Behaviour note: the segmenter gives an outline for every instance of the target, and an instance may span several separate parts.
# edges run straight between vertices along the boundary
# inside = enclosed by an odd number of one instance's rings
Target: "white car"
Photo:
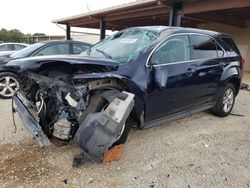
[[[15,52],[27,47],[28,45],[29,44],[19,43],[1,43],[0,46],[0,57],[3,57],[8,56],[14,53]]]

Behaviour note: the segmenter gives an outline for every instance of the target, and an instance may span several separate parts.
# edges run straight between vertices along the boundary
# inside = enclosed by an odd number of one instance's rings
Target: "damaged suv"
[[[83,150],[87,156],[97,162],[101,162],[105,153],[114,146],[122,144],[126,141],[131,124],[126,121],[129,117],[141,128],[150,127],[156,125],[197,112],[210,109],[213,114],[222,117],[229,115],[232,109],[241,84],[242,70],[244,62],[236,46],[230,36],[211,31],[187,28],[158,26],[136,27],[123,30],[103,40],[92,47],[81,56],[61,56],[29,58],[11,61],[4,68],[9,69],[15,69],[20,75],[20,88],[13,98],[17,109],[26,127],[42,146],[47,145],[52,138],[67,141],[74,140]]]

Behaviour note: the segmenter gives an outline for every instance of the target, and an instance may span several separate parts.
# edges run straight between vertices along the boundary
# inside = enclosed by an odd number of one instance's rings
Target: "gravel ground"
[[[22,127],[20,121],[16,116],[17,122],[17,133],[14,133],[14,128],[12,124],[10,101],[2,100],[0,102],[1,107],[0,112],[0,125],[1,129],[0,136],[0,187],[99,187],[127,187],[131,188],[136,187],[169,187],[173,188],[178,187],[185,187],[189,188],[198,187],[250,187],[250,92],[245,91],[241,91],[237,99],[233,113],[243,115],[239,116],[232,115],[225,118],[219,118],[204,112],[154,128],[141,131],[139,130],[132,130],[127,141],[122,157],[119,161],[106,164],[95,164],[89,163],[77,168],[72,167],[72,158],[81,152],[74,144],[58,147],[51,145],[46,148],[39,148]]]

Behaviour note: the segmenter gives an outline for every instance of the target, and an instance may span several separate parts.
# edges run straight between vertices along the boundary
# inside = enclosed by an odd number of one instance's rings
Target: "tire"
[[[18,76],[16,74],[8,72],[2,72],[4,73],[0,73],[0,98],[5,99],[10,99],[14,95],[15,91],[19,89]]]
[[[85,119],[88,114],[93,113],[100,112],[109,104],[108,101],[104,100],[100,95],[97,94],[92,96],[91,95],[88,106],[84,112],[81,115],[78,120],[78,122],[82,122]],[[119,138],[112,146],[112,147],[117,145],[124,144],[126,142],[129,132],[131,125],[126,123],[121,136]]]
[[[211,109],[211,113],[215,115],[220,117],[224,117],[228,116],[231,112],[234,106],[236,93],[235,88],[235,87],[232,83],[228,83],[223,90],[216,103],[215,107]]]

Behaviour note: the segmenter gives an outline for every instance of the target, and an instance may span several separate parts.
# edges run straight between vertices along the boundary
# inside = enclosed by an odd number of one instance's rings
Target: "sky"
[[[57,19],[84,13],[91,11],[98,10],[116,5],[127,3],[135,1],[136,0],[1,0],[0,23],[0,29],[4,28],[8,30],[13,29],[17,29],[26,34],[29,33],[33,34],[36,33],[44,33],[48,35],[64,35],[66,32],[55,24],[51,23],[51,21]],[[91,32],[93,30],[87,30],[85,29],[81,31],[87,32]]]

